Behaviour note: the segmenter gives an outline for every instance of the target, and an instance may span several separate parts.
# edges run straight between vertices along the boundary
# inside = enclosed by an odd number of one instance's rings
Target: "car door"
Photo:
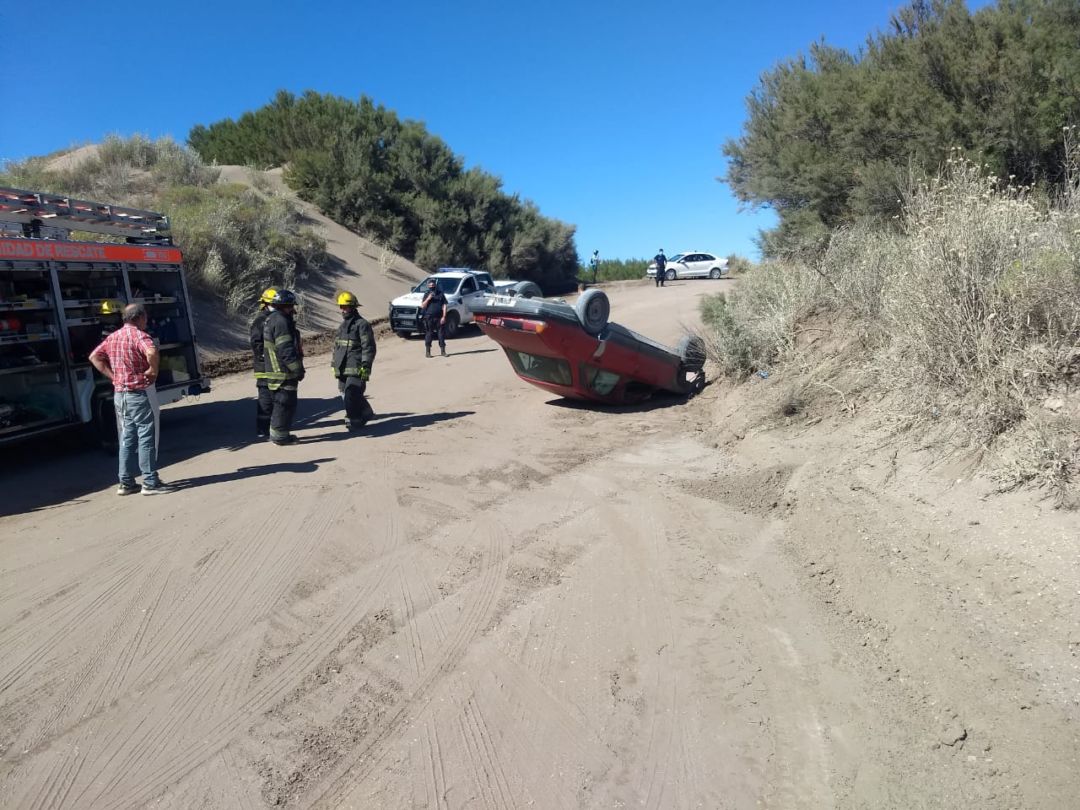
[[[472,305],[481,303],[484,293],[479,287],[474,277],[471,276],[464,279],[459,289],[459,296],[464,308],[462,315],[462,323],[472,322]]]
[[[700,260],[698,267],[700,271],[699,277],[704,278],[708,278],[712,269],[720,264],[719,260],[714,254],[699,254]]]
[[[691,278],[701,277],[701,254],[692,253],[687,255],[684,260],[685,264],[685,270],[680,273],[680,277]]]

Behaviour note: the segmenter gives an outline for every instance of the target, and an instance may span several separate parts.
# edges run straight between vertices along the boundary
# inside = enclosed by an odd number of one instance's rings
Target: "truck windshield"
[[[450,278],[434,276],[438,289],[446,295],[451,295],[455,293],[460,282],[459,278]],[[425,280],[413,288],[413,292],[422,293],[426,293],[429,278]]]

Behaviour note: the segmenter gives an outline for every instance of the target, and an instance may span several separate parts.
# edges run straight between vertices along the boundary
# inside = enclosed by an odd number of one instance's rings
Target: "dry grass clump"
[[[847,360],[861,369],[870,389],[882,395],[904,427],[958,425],[967,445],[998,450],[998,474],[1005,485],[1039,484],[1063,497],[1080,468],[1077,438],[1080,421],[1071,405],[1080,369],[1080,190],[1075,178],[1058,201],[982,174],[978,166],[958,157],[935,179],[910,186],[897,229],[860,225],[834,233],[826,252],[810,261],[766,264],[744,278],[727,300],[709,299],[702,310],[711,331],[711,356],[728,375],[744,375],[799,356],[799,331],[812,315],[815,323],[828,320],[852,353]]]
[[[197,153],[166,138],[154,140],[138,135],[128,138],[111,136],[78,161],[65,161],[54,155],[6,165],[0,176],[0,184],[67,195],[117,204],[162,211],[170,216],[174,241],[184,250],[189,282],[202,292],[222,300],[231,312],[247,309],[260,290],[271,285],[292,286],[300,274],[321,270],[327,262],[324,240],[305,224],[300,210],[289,200],[279,195],[268,196],[240,186],[218,184],[219,169],[205,165]]]

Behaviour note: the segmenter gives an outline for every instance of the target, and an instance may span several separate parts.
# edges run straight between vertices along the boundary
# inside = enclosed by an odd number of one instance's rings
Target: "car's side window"
[[[472,277],[464,279],[460,289],[460,295],[466,295],[476,291],[476,285]]]
[[[714,261],[715,257],[711,255],[707,254],[700,254],[700,259],[698,260],[709,262]]]

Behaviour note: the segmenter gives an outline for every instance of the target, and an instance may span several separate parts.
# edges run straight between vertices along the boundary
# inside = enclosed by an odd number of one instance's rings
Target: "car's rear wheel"
[[[672,269],[668,269],[665,274],[665,279],[669,281],[676,280],[677,276],[676,271]]]
[[[704,340],[697,335],[687,334],[682,337],[677,346],[677,353],[682,360],[685,368],[690,371],[698,371],[703,368],[706,360],[706,350]]]
[[[403,339],[410,339],[412,332],[408,330],[396,330],[396,334]]]
[[[715,280],[720,278],[722,274],[720,268],[715,267],[710,270],[709,277]]]
[[[445,336],[448,338],[454,338],[460,329],[460,316],[456,311],[452,311],[447,314],[445,325]]]
[[[595,337],[601,333],[607,325],[610,312],[610,303],[608,297],[602,290],[590,289],[581,294],[575,305],[575,311],[582,326],[587,333]]]

